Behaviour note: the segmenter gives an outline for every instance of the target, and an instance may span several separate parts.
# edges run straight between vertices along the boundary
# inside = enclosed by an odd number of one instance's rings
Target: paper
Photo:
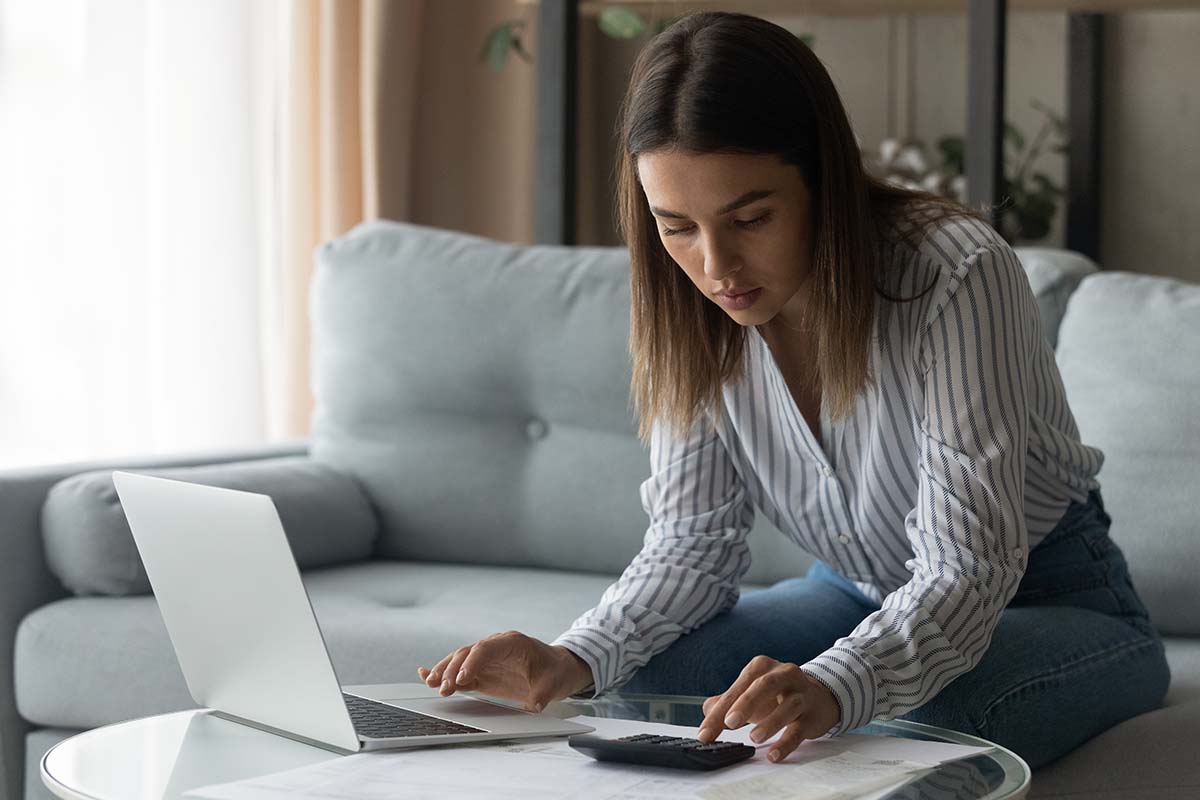
[[[396,798],[447,800],[485,796],[502,800],[577,798],[588,800],[649,800],[653,798],[712,800],[795,798],[802,800],[843,800],[907,782],[944,762],[965,758],[991,749],[887,737],[852,734],[803,742],[784,762],[768,762],[764,748],[771,743],[756,744],[756,757],[712,773],[599,762],[570,748],[565,737],[480,743],[357,754],[275,774],[187,791],[184,796],[217,800],[352,800],[392,800]],[[695,738],[697,728],[610,718],[579,716],[575,720],[594,727],[596,735],[612,738],[638,733],[652,733]],[[720,739],[750,743],[748,727],[723,733]]]

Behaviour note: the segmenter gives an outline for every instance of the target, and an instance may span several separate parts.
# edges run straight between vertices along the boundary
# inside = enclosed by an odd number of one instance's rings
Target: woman
[[[781,733],[767,755],[778,762],[806,739],[846,732],[874,720],[904,717],[987,737],[1041,766],[1119,721],[1160,706],[1170,678],[1162,646],[1112,540],[1096,477],[1104,454],[1082,443],[1027,279],[1012,250],[977,213],[940,198],[891,186],[866,175],[852,129],[828,74],[813,53],[785,29],[748,15],[711,12],[688,15],[655,38],[639,55],[622,108],[618,155],[621,229],[631,255],[633,392],[652,463],[640,496],[651,521],[642,550],[591,611],[550,644],[511,630],[458,649],[419,675],[446,696],[461,688],[519,700],[536,710],[552,699],[609,690],[708,695],[700,738],[750,723],[759,742]],[[739,598],[738,582],[750,563],[745,538],[757,510],[818,559],[808,574]]]

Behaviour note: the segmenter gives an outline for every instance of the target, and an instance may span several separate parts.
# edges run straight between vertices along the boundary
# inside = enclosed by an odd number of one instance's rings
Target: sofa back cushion
[[[1112,517],[1111,536],[1125,554],[1134,583],[1159,630],[1167,634],[1200,635],[1200,581],[1200,399],[1200,286],[1162,277],[1124,272],[1103,272],[1085,279],[1071,297],[1061,327],[1057,356],[1067,394],[1084,442],[1100,448],[1106,456],[1099,478],[1107,512]]]
[[[273,499],[298,565],[302,568],[326,566],[363,560],[373,555],[379,523],[366,495],[351,476],[302,455],[201,466],[135,470],[141,474],[266,494]],[[112,480],[112,469],[84,472],[53,484],[42,507],[42,526],[48,564],[67,589],[81,595],[124,595],[148,593],[152,591]]]
[[[649,475],[648,451],[639,442],[629,398],[629,267],[625,248],[518,245],[407,223],[374,220],[319,248],[312,297],[312,386],[316,400],[311,429],[310,455],[358,477],[381,512],[380,553],[382,557],[619,573],[640,549],[648,521],[639,499],[639,486]],[[752,566],[747,582],[762,582],[803,574],[813,559],[783,538],[761,514],[751,532]]]
[[[1052,347],[1057,345],[1058,330],[1070,296],[1083,279],[1099,270],[1097,264],[1080,253],[1062,249],[1035,247],[1016,247],[1013,251],[1018,257],[1026,273],[1038,305],[1044,335]]]

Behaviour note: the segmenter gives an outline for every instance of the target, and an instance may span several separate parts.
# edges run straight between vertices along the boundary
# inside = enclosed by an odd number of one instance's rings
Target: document
[[[875,794],[933,771],[940,764],[973,756],[993,749],[879,736],[852,734],[805,741],[784,762],[772,763],[765,757],[770,741],[758,745],[748,740],[750,726],[722,733],[721,740],[739,741],[756,747],[756,756],[733,766],[709,772],[649,767],[597,761],[570,748],[565,737],[464,744],[357,754],[279,773],[189,790],[183,796],[213,800],[391,800],[398,798],[441,800],[486,797],[507,800],[577,798],[588,800],[650,800],[654,798],[713,800],[784,800],[847,800]],[[619,719],[581,716],[574,720],[595,727],[595,735],[608,738],[647,733],[695,738],[697,728]]]

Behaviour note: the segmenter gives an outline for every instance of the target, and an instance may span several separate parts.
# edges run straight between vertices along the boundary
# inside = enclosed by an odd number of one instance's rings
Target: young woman
[[[1159,706],[1170,681],[1163,646],[1128,576],[1122,553],[1112,541],[1097,478],[1104,454],[1082,443],[1027,278],[1012,250],[978,213],[937,197],[896,188],[867,175],[847,116],[824,66],[798,38],[768,21],[740,14],[711,12],[688,15],[648,43],[635,64],[621,114],[619,152],[620,223],[631,256],[633,391],[652,465],[640,497],[651,519],[643,549],[597,604],[551,644],[511,630],[458,649],[419,675],[446,696],[461,688],[519,700],[538,710],[551,699],[612,689],[707,696],[701,739],[750,723],[759,742],[781,733],[768,756],[779,761],[806,739],[843,733],[872,721],[902,717],[980,735],[1014,750],[1037,768],[1119,721]],[[818,560],[808,574],[739,597],[739,581],[750,563],[745,537],[757,510]]]

